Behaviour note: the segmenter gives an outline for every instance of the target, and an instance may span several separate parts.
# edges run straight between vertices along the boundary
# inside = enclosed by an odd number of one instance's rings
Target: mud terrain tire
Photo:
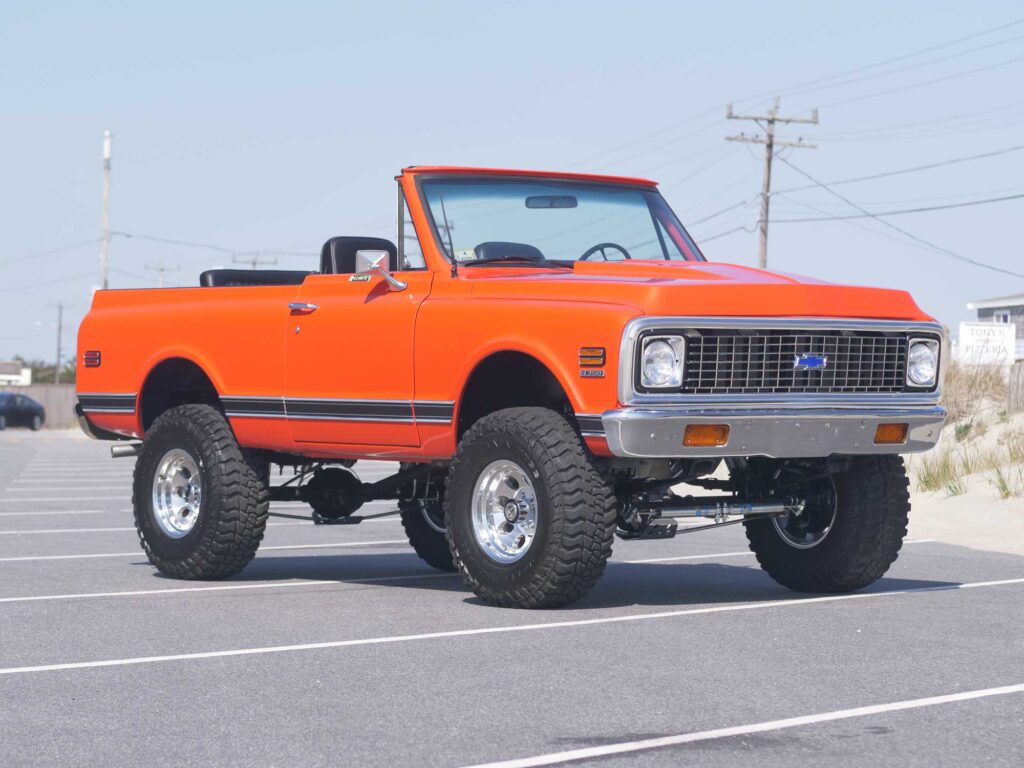
[[[161,415],[147,431],[135,469],[133,487],[133,504],[136,526],[142,547],[152,564],[166,575],[181,579],[221,579],[237,574],[251,561],[263,537],[269,510],[269,466],[259,453],[241,449],[224,417],[214,408],[204,405],[184,405],[170,409]],[[190,458],[198,469],[201,491],[198,511],[190,529],[171,537],[157,519],[154,497],[154,480],[162,462],[175,451]]]
[[[750,547],[761,566],[776,582],[796,591],[818,593],[839,593],[853,591],[867,586],[882,577],[897,558],[907,531],[909,508],[908,482],[903,461],[900,456],[865,456],[853,458],[849,469],[834,476],[835,500],[835,517],[825,536],[817,543],[807,548],[798,548],[787,541],[771,518],[744,523]]]
[[[464,434],[450,469],[446,497],[447,535],[454,561],[468,587],[484,601],[495,606],[526,608],[549,608],[567,605],[585,596],[601,576],[611,552],[616,513],[615,495],[605,478],[599,473],[574,428],[559,413],[543,408],[508,408],[483,417]],[[474,509],[480,507],[481,483],[491,466],[512,466],[528,480],[534,493],[532,539],[513,562],[500,562],[485,549],[474,523]],[[513,482],[515,488],[526,484]]]

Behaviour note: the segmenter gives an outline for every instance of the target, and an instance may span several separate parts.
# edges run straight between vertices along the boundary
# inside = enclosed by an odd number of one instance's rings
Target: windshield
[[[423,180],[421,188],[443,250],[459,264],[487,263],[498,261],[548,261],[703,260],[702,255],[660,195],[653,189],[551,180],[434,179]]]

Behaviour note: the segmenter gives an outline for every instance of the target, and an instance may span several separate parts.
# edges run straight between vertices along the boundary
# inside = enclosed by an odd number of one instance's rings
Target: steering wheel
[[[627,250],[622,246],[616,243],[608,242],[603,242],[595,245],[587,249],[580,257],[578,261],[585,261],[599,251],[604,261],[609,261],[606,249],[613,249],[618,251],[624,256],[625,260],[631,260],[631,256]]]

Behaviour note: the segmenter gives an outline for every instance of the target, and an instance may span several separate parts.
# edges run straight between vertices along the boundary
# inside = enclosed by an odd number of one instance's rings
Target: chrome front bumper
[[[864,407],[828,408],[765,407],[757,408],[631,407],[608,411],[599,416],[609,448],[615,456],[643,458],[766,456],[776,458],[800,458],[825,457],[835,454],[897,454],[927,451],[938,442],[946,414],[944,408],[932,405],[901,408]],[[685,427],[692,424],[728,424],[730,432],[727,444],[717,447],[690,447],[682,445]],[[881,423],[905,423],[909,425],[907,440],[901,444],[875,444],[875,428]]]

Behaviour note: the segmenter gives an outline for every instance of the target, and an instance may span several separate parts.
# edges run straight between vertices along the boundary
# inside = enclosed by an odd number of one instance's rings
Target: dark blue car
[[[8,427],[21,426],[28,427],[35,431],[41,429],[45,421],[45,410],[41,404],[26,396],[9,392],[0,392],[0,431]]]

